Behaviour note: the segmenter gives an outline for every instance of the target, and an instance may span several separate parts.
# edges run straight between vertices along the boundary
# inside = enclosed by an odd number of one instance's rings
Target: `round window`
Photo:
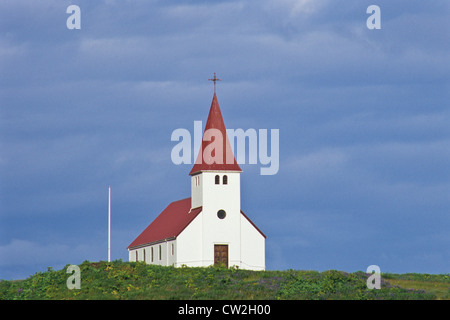
[[[224,219],[226,216],[226,212],[223,210],[219,210],[217,213],[217,215],[219,219]]]

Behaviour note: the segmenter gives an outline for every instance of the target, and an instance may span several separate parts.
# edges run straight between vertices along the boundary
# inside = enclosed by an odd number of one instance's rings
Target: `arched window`
[[[226,185],[228,181],[227,175],[224,175],[223,178],[223,184]]]
[[[215,177],[215,184],[220,184],[220,177],[221,176],[217,175]]]

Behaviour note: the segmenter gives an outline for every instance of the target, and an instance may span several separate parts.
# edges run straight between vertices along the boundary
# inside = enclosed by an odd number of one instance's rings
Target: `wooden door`
[[[228,245],[214,245],[214,263],[215,265],[219,265],[220,264],[226,266],[228,269]]]

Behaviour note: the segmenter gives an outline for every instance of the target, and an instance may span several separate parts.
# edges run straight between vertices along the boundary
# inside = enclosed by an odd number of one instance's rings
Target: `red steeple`
[[[201,147],[195,163],[189,174],[191,175],[201,171],[217,171],[221,170],[232,171],[242,171],[237,163],[232,151],[220,109],[215,92],[203,135]]]

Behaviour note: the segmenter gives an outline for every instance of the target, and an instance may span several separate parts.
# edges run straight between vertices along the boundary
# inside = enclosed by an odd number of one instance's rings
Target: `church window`
[[[159,260],[163,259],[162,258],[162,248],[160,244],[159,246]]]
[[[138,250],[136,250],[135,253],[135,259],[137,263],[138,260]]]
[[[220,209],[217,213],[218,218],[220,219],[224,219],[226,217],[226,213],[225,211],[221,209],[221,211]]]
[[[154,262],[154,249],[155,248],[151,247],[151,262]]]
[[[174,255],[174,245],[172,242],[171,247],[171,254]]]
[[[147,250],[143,249],[143,259],[144,263],[146,260],[146,251]]]
[[[228,179],[227,175],[224,175],[223,178],[223,184],[226,185],[228,181]]]
[[[220,184],[220,177],[221,176],[217,175],[215,177],[215,184]]]

